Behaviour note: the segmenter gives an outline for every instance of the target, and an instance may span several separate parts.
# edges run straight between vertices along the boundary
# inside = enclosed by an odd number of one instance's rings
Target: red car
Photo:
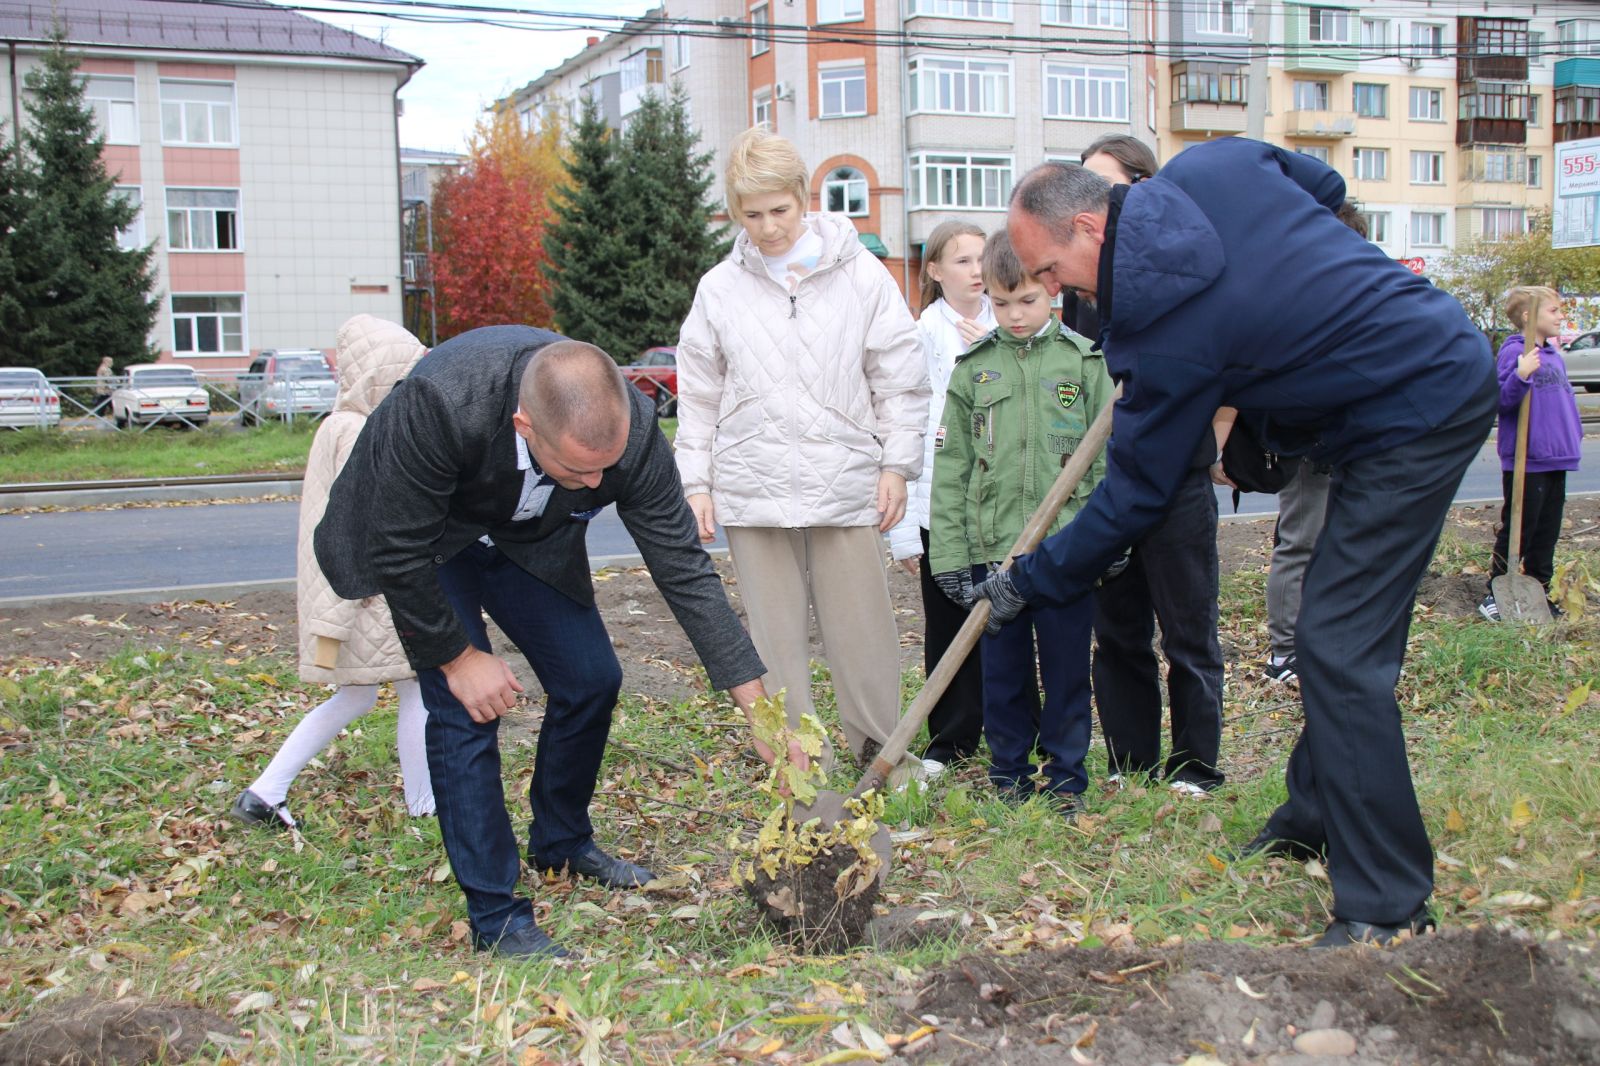
[[[647,349],[630,365],[621,368],[626,378],[644,393],[655,400],[658,417],[671,417],[676,411],[678,389],[675,347],[660,346]]]

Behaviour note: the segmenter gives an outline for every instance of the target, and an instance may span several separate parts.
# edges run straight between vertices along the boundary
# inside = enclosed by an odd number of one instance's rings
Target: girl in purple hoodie
[[[1565,501],[1567,472],[1578,470],[1582,434],[1576,401],[1556,339],[1564,318],[1558,292],[1545,286],[1526,286],[1513,289],[1507,297],[1506,315],[1521,332],[1508,337],[1498,353],[1497,369],[1500,392],[1498,447],[1503,473],[1504,504],[1492,556],[1490,579],[1506,573],[1514,459],[1520,402],[1531,389],[1526,470],[1521,519],[1522,570],[1548,588],[1553,572],[1554,548],[1559,535]],[[1480,614],[1492,621],[1500,621],[1499,609],[1490,591],[1479,606]],[[1552,614],[1560,614],[1552,602]]]

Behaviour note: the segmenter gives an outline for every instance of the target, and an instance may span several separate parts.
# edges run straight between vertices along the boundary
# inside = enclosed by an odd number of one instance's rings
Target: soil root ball
[[[837,886],[841,875],[859,860],[854,850],[845,845],[820,851],[809,864],[780,867],[776,879],[757,868],[753,881],[746,884],[744,889],[763,918],[788,942],[809,953],[820,954],[843,952],[864,942],[880,891],[877,879],[872,877],[853,895],[842,896]]]

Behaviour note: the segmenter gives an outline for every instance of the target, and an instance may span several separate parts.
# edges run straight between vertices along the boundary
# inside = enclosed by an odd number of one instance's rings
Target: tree
[[[544,236],[551,217],[549,194],[562,172],[560,122],[555,119],[527,128],[510,108],[500,108],[480,122],[469,142],[469,160],[461,170],[440,180],[433,197],[435,251],[432,264],[440,336],[447,337],[478,326],[521,323],[547,327],[552,324]]]
[[[647,347],[672,342],[689,310],[699,278],[727,253],[726,228],[710,226],[715,207],[708,201],[710,154],[696,153],[697,138],[688,121],[685,99],[680,91],[668,99],[648,94],[621,137],[609,129],[592,100],[586,100],[574,137],[566,181],[555,202],[556,221],[547,237],[553,285],[552,303],[560,330],[569,336],[598,345],[623,363]]]
[[[14,187],[23,193],[23,208],[11,224],[8,241],[16,282],[11,313],[21,319],[0,340],[0,360],[35,366],[54,376],[91,374],[104,355],[124,364],[151,356],[148,337],[158,312],[151,248],[123,250],[118,235],[137,217],[138,207],[120,197],[101,157],[105,139],[96,129],[77,70],[77,59],[66,50],[64,32],[58,25],[40,67],[27,74],[29,123],[22,137],[23,153],[10,167]]]
[[[1464,242],[1430,273],[1436,284],[1456,297],[1477,326],[1492,337],[1510,328],[1502,313],[1506,291],[1520,285],[1548,285],[1568,295],[1588,297],[1600,296],[1600,248],[1552,249],[1551,220],[1547,212],[1534,215],[1527,233],[1498,240],[1479,238]],[[1591,300],[1569,302],[1568,309],[1575,326],[1587,328],[1600,318],[1600,311]]]

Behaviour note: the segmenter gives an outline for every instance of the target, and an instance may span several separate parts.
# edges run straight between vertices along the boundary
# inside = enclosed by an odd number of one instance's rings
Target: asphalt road
[[[298,503],[263,502],[10,515],[0,515],[0,598],[159,589],[293,579]],[[591,521],[588,542],[591,559],[633,555],[636,549],[612,508]],[[1500,499],[1499,467],[1491,445],[1486,447],[1465,476],[1458,500]],[[1585,438],[1583,469],[1569,479],[1569,493],[1600,490],[1600,437]],[[1275,511],[1276,496],[1244,495],[1239,513],[1265,515]],[[1222,514],[1232,514],[1232,503],[1225,490],[1217,491]],[[726,547],[720,535],[715,547]]]

